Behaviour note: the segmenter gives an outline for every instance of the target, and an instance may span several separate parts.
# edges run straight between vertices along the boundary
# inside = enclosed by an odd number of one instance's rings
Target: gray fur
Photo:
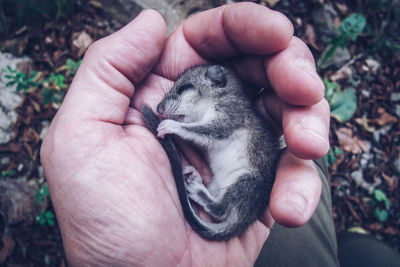
[[[188,69],[176,82],[174,86],[157,107],[157,111],[163,119],[158,127],[158,136],[162,138],[166,135],[173,134],[202,147],[208,155],[210,166],[214,179],[207,189],[202,183],[198,173],[194,170],[186,167],[186,173],[174,175],[185,177],[187,182],[186,190],[178,190],[185,214],[192,227],[203,237],[213,240],[226,240],[241,234],[265,212],[269,202],[269,196],[274,180],[276,167],[280,152],[279,138],[261,118],[254,108],[246,92],[245,84],[239,79],[235,73],[220,65],[199,66]],[[216,221],[211,223],[203,221],[195,214],[192,208],[187,206],[185,201],[187,197],[198,203]]]

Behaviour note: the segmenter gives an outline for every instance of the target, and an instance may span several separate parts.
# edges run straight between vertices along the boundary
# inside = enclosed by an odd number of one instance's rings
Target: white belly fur
[[[236,131],[226,140],[220,142],[216,142],[214,146],[209,148],[209,155],[210,165],[213,175],[213,179],[207,188],[214,197],[219,198],[225,194],[227,188],[234,183],[244,174],[252,171],[248,158],[249,156],[247,151],[249,136],[248,130],[242,129]]]

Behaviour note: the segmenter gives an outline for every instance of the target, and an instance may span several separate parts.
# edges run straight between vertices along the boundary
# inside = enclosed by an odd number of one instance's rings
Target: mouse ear
[[[227,81],[226,76],[226,70],[223,66],[217,65],[213,65],[206,70],[205,76],[207,80],[211,81],[212,85],[219,87],[223,87],[226,86]]]

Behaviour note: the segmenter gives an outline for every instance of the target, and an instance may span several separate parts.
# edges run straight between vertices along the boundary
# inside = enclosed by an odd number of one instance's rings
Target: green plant
[[[332,58],[337,48],[345,49],[346,43],[349,38],[353,41],[356,41],[357,37],[363,30],[366,24],[366,19],[362,14],[358,13],[352,13],[342,21],[342,22],[339,26],[336,31],[336,36],[330,42],[328,48],[324,53],[320,61],[320,65],[324,64],[328,58]]]
[[[342,91],[338,83],[329,81],[328,79],[324,78],[323,81],[325,85],[325,97],[330,105],[331,111],[331,116],[338,120],[340,122],[345,122],[351,119],[357,109],[357,98],[355,94],[355,90],[352,88],[348,88]]]
[[[371,202],[372,207],[374,207],[374,214],[377,219],[381,222],[385,222],[387,220],[388,216],[388,210],[389,210],[391,206],[391,202],[383,191],[379,189],[375,189],[373,194],[374,198]]]
[[[43,104],[47,104],[51,102],[55,103],[59,103],[61,102],[64,95],[64,90],[62,90],[67,88],[67,86],[64,81],[65,81],[65,76],[61,74],[55,74],[51,73],[49,78],[43,80],[43,94],[42,92],[43,100]]]
[[[69,69],[69,75],[74,76],[76,73],[80,65],[82,60],[75,61],[71,59],[67,59],[65,67],[68,71]]]
[[[50,196],[50,191],[49,193],[48,185],[46,184],[44,184],[41,188],[36,190],[35,203],[36,204],[40,205],[46,198]]]
[[[36,219],[41,225],[45,225],[46,223],[50,226],[54,226],[55,224],[55,214],[54,216],[53,212],[42,209]]]
[[[7,66],[5,70],[2,71],[5,73],[4,77],[9,80],[6,84],[6,86],[11,86],[16,85],[17,92],[18,91],[22,91],[26,92],[30,90],[39,86],[41,85],[38,81],[39,77],[40,76],[38,72],[34,71],[33,71],[28,75],[27,76],[24,72],[13,69],[9,66]]]
[[[38,92],[42,94],[43,100],[43,104],[45,105],[49,103],[60,103],[62,100],[65,93],[66,88],[68,87],[66,83],[66,76],[61,73],[50,73],[49,77],[44,77],[43,73],[33,71],[28,75],[21,71],[13,69],[9,66],[6,67],[8,68],[1,70],[7,80],[6,86],[16,86],[17,91],[30,92]],[[61,68],[61,70],[67,70],[67,75],[68,73],[71,77],[75,70],[79,67],[79,62],[70,62],[68,68],[65,64],[65,68]]]
[[[61,74],[57,74],[51,73],[50,76],[47,81],[44,82],[49,82],[55,89],[59,90],[67,88],[67,85],[65,83],[65,76]]]
[[[0,174],[0,180],[3,180],[8,177],[11,176],[15,175],[16,172],[14,170],[11,170],[7,171],[2,171]]]
[[[343,155],[343,151],[338,147],[330,147],[327,155],[325,155],[324,159],[327,166],[328,167],[335,163],[337,159],[337,157],[341,157]]]
[[[39,214],[36,219],[41,225],[45,225],[46,223],[50,226],[53,226],[55,223],[55,218],[54,213],[45,209],[41,209]],[[47,183],[46,185],[45,183],[40,189],[36,190],[35,203],[35,204],[40,205],[50,196],[50,194]]]

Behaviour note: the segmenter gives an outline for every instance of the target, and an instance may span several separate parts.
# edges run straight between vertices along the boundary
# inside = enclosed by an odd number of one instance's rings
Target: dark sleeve
[[[286,228],[275,223],[271,230],[270,235],[263,247],[258,259],[255,264],[256,267],[265,266],[280,267],[278,266],[291,267],[305,266],[310,267],[318,267],[322,266],[327,267],[339,266],[337,254],[337,245],[336,236],[331,209],[332,211],[330,188],[328,176],[324,162],[318,159],[316,166],[322,181],[322,195],[316,211],[310,220],[303,226],[296,228]]]

